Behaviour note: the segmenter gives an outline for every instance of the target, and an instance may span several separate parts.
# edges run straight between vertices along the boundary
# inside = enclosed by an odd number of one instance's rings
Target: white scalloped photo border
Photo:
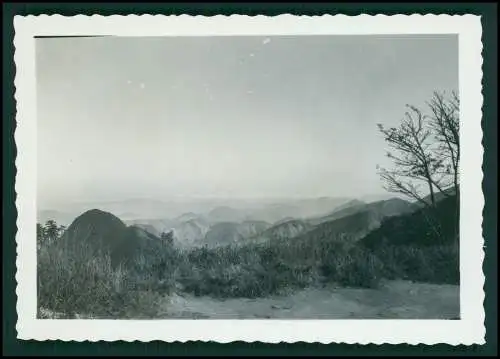
[[[212,341],[223,343],[235,341],[276,343],[281,342],[357,343],[362,344],[435,344],[468,345],[485,343],[484,308],[484,292],[482,218],[484,199],[482,191],[482,169],[483,155],[481,122],[482,114],[482,30],[480,17],[472,15],[371,15],[348,16],[344,15],[296,16],[287,14],[273,17],[233,15],[208,17],[183,15],[179,16],[148,15],[104,16],[100,15],[65,17],[59,15],[19,16],[14,17],[15,38],[14,36],[16,74],[15,79],[15,98],[17,105],[15,140],[17,148],[16,205],[18,213],[17,223],[17,331],[19,339],[78,341],[145,341],[160,340],[169,342]],[[460,130],[462,152],[460,180],[461,184],[460,219],[461,242],[460,247],[460,320],[203,320],[36,320],[36,182],[37,168],[35,43],[34,36],[79,35],[150,36],[317,35],[378,34],[445,34],[458,34],[459,48],[459,89],[461,101]]]

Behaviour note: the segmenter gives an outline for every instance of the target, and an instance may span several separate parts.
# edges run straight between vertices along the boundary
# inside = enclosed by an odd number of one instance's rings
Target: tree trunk
[[[436,204],[434,191],[433,187],[432,182],[430,179],[430,175],[429,177],[428,184],[430,192],[431,206],[432,207],[434,208]]]

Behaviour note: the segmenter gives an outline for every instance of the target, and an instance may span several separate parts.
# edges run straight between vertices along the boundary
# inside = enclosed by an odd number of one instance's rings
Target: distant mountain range
[[[188,211],[170,219],[166,218],[124,219],[123,224],[142,230],[156,237],[160,237],[162,232],[174,231],[174,243],[180,246],[214,246],[230,244],[239,244],[251,241],[260,242],[268,240],[285,239],[293,238],[316,229],[321,225],[325,223],[332,228],[346,228],[347,224],[342,225],[334,224],[337,220],[361,213],[366,213],[366,218],[360,215],[361,221],[359,225],[371,228],[384,218],[413,211],[417,207],[413,204],[397,198],[387,200],[368,203],[358,200],[322,198],[311,200],[294,200],[286,204],[272,203],[256,207],[244,208],[234,208],[227,206],[219,206],[200,214]],[[64,219],[60,223],[70,223],[70,214],[56,211],[41,211],[42,215],[39,220],[57,218]],[[357,228],[358,224],[344,221],[352,226]]]
[[[259,235],[258,241],[261,242],[267,240],[289,240],[303,236],[310,238],[324,237],[328,236],[337,239],[350,237],[351,240],[359,238],[375,228],[380,224],[382,220],[388,217],[409,213],[417,209],[415,205],[409,202],[395,198],[393,199],[367,203],[357,200],[353,200],[345,203],[339,206],[333,211],[325,216],[306,219],[296,219],[280,222],[269,228]]]
[[[240,245],[269,241],[286,242],[300,249],[301,243],[322,243],[334,241],[361,241],[368,246],[381,246],[386,239],[393,241],[425,242],[427,234],[422,232],[427,222],[425,209],[400,199],[394,198],[388,200],[366,203],[357,200],[347,201],[338,205],[336,209],[321,217],[300,218],[290,219],[285,216],[283,220],[273,223],[259,220],[221,221],[231,209],[225,208],[210,212],[205,216],[187,212],[171,220],[147,220],[124,221],[109,212],[97,209],[88,210],[74,219],[60,239],[64,246],[81,246],[78,250],[91,250],[96,252],[109,250],[113,264],[124,263],[140,254],[153,258],[160,251],[165,250],[165,244],[160,237],[162,231],[174,230],[174,243],[181,246],[202,246],[215,247],[227,245]],[[446,219],[448,214],[456,209],[457,201],[452,197],[440,199],[439,208],[443,233],[452,233],[457,223]],[[434,239],[429,237],[428,242],[432,244]]]
[[[125,221],[135,221],[144,219],[148,221],[157,220],[176,222],[182,222],[187,218],[191,219],[203,217],[211,223],[224,222],[238,222],[246,220],[259,220],[272,223],[287,217],[297,218],[324,214],[343,203],[349,201],[349,198],[341,198],[319,197],[321,198],[283,200],[275,201],[267,199],[260,200],[236,199],[198,199],[161,201],[145,199],[135,199],[131,200],[81,203],[75,203],[57,208],[38,208],[38,220],[43,223],[48,219],[54,219],[59,223],[68,225],[80,214],[92,208],[97,208],[115,214]]]

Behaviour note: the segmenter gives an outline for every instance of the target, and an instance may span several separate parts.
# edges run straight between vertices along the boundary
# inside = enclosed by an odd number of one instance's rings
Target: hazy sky
[[[178,195],[203,196],[356,196],[383,192],[375,165],[384,163],[385,145],[377,130],[376,123],[397,124],[404,114],[406,103],[421,105],[437,90],[451,91],[458,88],[458,42],[456,36],[385,36],[205,37],[37,39],[38,153],[38,188],[40,201],[122,198],[145,196],[160,199]]]

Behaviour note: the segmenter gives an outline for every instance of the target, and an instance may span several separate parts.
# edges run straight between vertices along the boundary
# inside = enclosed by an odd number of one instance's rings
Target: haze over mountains
[[[455,201],[439,208],[442,233],[435,233],[435,224],[426,222],[429,212],[382,189],[386,184],[377,169],[392,168],[394,160],[385,155],[390,144],[377,128],[377,124],[399,128],[407,103],[423,110],[433,91],[458,89],[457,35],[391,36],[219,36],[111,37],[72,39],[38,39],[36,49],[37,125],[36,134],[37,282],[38,306],[73,315],[88,314],[96,318],[161,318],[173,315],[170,301],[182,296],[222,298],[220,315],[234,298],[272,298],[311,288],[328,294],[315,300],[301,299],[312,307],[330,303],[319,312],[328,317],[340,307],[350,319],[364,310],[337,301],[324,286],[377,289],[382,280],[409,280],[458,284],[458,255],[454,223],[444,222],[458,214]],[[382,307],[393,309],[392,302],[375,290],[368,301],[379,301]],[[406,290],[401,296],[389,294],[396,301],[412,301]],[[237,310],[244,312],[249,302],[239,301]],[[299,309],[287,307],[284,312],[299,314]],[[183,315],[194,308],[188,304],[182,311]],[[258,310],[258,319],[267,311]]]
[[[293,199],[288,201],[274,202],[241,200],[223,201],[195,201],[173,202],[151,201],[142,199],[103,203],[99,208],[99,212],[109,212],[118,217],[123,225],[149,234],[154,238],[159,238],[163,232],[173,231],[174,243],[181,247],[216,246],[273,240],[289,239],[305,235],[320,236],[328,235],[341,236],[345,234],[357,237],[377,227],[384,218],[410,212],[417,208],[414,204],[398,198],[367,203],[357,199],[324,197],[315,199]],[[67,211],[39,211],[39,223],[51,218],[61,224],[68,225],[72,222],[71,210],[77,211],[78,205]],[[188,206],[190,210],[180,213]],[[95,213],[89,210],[80,212]]]
[[[77,202],[62,204],[54,208],[45,208],[41,205],[38,215],[38,219],[43,222],[47,219],[54,219],[63,224],[68,224],[78,215],[89,209],[96,208],[113,213],[123,220],[158,219],[178,220],[183,221],[190,216],[198,218],[202,214],[208,221],[215,222],[253,220],[261,220],[273,223],[287,217],[297,218],[324,214],[333,209],[337,206],[350,200],[349,198],[338,198],[323,197],[307,199],[229,199],[207,198],[194,198],[159,200],[138,198],[119,201],[93,202]]]

